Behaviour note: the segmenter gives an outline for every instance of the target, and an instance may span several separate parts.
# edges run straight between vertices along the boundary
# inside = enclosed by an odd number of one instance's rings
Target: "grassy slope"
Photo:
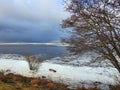
[[[52,81],[46,79],[36,78],[32,78],[24,77],[19,75],[15,75],[11,73],[6,75],[4,75],[4,74],[0,72],[0,90],[71,90],[66,87],[68,86],[62,83],[56,83]],[[84,89],[86,88],[78,88],[75,90],[99,90],[97,87],[97,86],[93,88]],[[120,85],[116,85],[118,86],[110,86],[110,89],[113,90],[120,90]]]
[[[68,90],[67,85],[65,85],[61,83],[56,83],[52,81],[46,79],[36,78],[32,78],[24,77],[19,75],[15,75],[11,73],[6,75],[5,75],[2,73],[0,73],[0,90]]]

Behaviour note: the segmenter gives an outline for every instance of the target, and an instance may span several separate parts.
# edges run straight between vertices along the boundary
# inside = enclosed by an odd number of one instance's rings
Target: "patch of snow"
[[[0,58],[4,59],[8,59],[21,60],[25,60],[25,57],[21,55],[17,54],[0,54]]]
[[[109,60],[101,58],[102,59],[99,58],[98,60],[94,60],[98,57],[99,57],[99,55],[93,52],[89,52],[85,53],[81,55],[76,55],[61,57],[56,57],[49,60],[46,60],[46,62],[48,62],[58,64],[62,64],[76,66],[83,66],[98,67],[113,67],[113,66],[110,62]]]
[[[87,86],[94,85],[95,82],[99,83],[103,85],[113,85],[117,83],[117,80],[120,80],[120,76],[118,71],[115,68],[111,67],[98,67],[82,66],[77,67],[79,66],[62,65],[48,62],[45,62],[41,63],[40,67],[39,68],[38,72],[35,73],[30,70],[28,64],[28,62],[24,60],[20,60],[10,59],[0,58],[0,71],[5,71],[9,70],[12,73],[18,74],[29,77],[40,77],[45,76],[49,79],[59,82],[62,82],[66,84],[70,85],[74,87],[77,87],[81,85],[81,83],[83,83]],[[55,72],[49,71],[49,69],[53,69],[57,71]]]

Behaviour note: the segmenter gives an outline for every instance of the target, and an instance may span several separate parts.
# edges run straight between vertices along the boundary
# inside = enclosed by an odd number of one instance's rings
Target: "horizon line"
[[[35,42],[31,43],[27,42],[16,42],[12,43],[14,42],[10,43],[8,42],[6,43],[0,42],[0,45],[47,45],[60,46],[68,46],[68,44],[59,42],[46,42],[48,43],[40,42]]]

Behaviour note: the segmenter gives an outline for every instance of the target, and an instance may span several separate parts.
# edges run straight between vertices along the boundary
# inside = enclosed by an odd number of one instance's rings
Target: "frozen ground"
[[[77,66],[82,66],[97,67],[113,67],[113,66],[109,61],[104,59],[101,57],[99,57],[101,56],[93,52],[88,52],[82,55],[78,55],[70,56],[71,55],[64,57],[56,57],[49,60],[45,60],[51,63],[60,64],[68,65]],[[96,59],[97,58],[99,59]]]
[[[0,70],[6,74],[9,73],[13,73],[18,74],[29,77],[39,77],[46,76],[46,78],[51,79],[57,82],[62,82],[67,84],[73,87],[82,86],[80,85],[85,85],[85,87],[93,86],[94,85],[98,85],[102,88],[106,90],[108,89],[107,85],[113,85],[118,83],[118,80],[120,80],[120,76],[118,71],[111,65],[107,66],[106,64],[101,66],[101,64],[99,67],[99,63],[95,63],[92,65],[87,65],[84,63],[89,63],[91,57],[88,54],[88,57],[81,56],[81,58],[76,56],[73,56],[71,57],[73,59],[70,61],[66,61],[71,58],[69,57],[68,58],[64,57],[66,58],[65,62],[64,60],[60,60],[60,58],[53,59],[53,62],[52,60],[44,61],[44,62],[40,64],[38,72],[36,72],[36,73],[30,70],[29,69],[28,63],[25,59],[24,57],[15,55],[14,56],[8,55],[0,55]],[[52,69],[57,71],[55,72],[49,71],[49,69]],[[79,65],[78,63],[79,61]],[[97,66],[98,64],[98,68]],[[17,59],[18,58],[20,59]]]

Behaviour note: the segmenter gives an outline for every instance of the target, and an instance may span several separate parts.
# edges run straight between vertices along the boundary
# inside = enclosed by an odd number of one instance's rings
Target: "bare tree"
[[[62,41],[70,44],[70,47],[68,47],[69,50],[75,54],[77,54],[87,50],[92,50],[96,51],[101,54],[113,64],[116,69],[120,72],[120,66],[119,62],[120,58],[120,1],[118,0],[65,0],[65,7],[68,12],[70,12],[70,17],[65,20],[63,20],[62,27],[65,28],[72,28],[71,33],[72,33],[71,37],[62,39],[64,40]]]
[[[32,70],[36,72],[38,71],[39,67],[43,60],[42,59],[37,57],[38,56],[25,56],[26,59],[28,63],[30,70]]]

